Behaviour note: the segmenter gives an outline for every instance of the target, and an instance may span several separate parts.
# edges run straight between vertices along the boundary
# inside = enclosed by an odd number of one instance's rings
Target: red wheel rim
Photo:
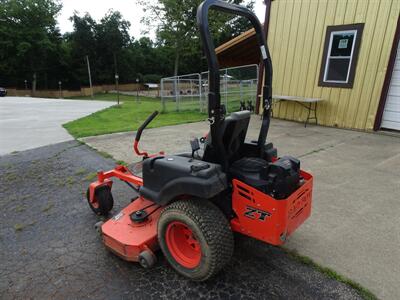
[[[169,223],[166,232],[166,243],[170,253],[173,257],[178,263],[186,268],[192,269],[196,267],[200,264],[201,256],[202,256],[200,244],[193,232],[187,225],[183,223],[178,221],[173,222]]]

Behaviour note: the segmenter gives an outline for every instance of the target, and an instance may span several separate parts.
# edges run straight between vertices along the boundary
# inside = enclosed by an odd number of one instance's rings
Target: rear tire
[[[101,186],[95,189],[95,193],[94,198],[95,199],[94,203],[90,202],[90,190],[88,187],[87,192],[87,199],[90,207],[95,214],[100,215],[106,216],[113,207],[113,202],[114,204],[113,197],[111,192],[111,188],[107,185],[103,186]]]
[[[213,204],[207,200],[201,199],[192,199],[190,200],[183,200],[172,203],[163,210],[158,221],[158,238],[160,247],[170,265],[180,274],[192,280],[199,281],[203,281],[208,279],[220,271],[230,260],[233,254],[234,246],[233,235],[228,221],[222,212]]]

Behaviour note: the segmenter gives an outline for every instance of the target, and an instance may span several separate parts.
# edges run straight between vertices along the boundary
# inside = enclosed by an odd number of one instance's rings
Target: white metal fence
[[[203,112],[207,112],[208,80],[208,72],[197,73],[177,76],[164,78],[161,81],[161,89],[160,93],[163,109],[165,111],[177,111],[190,110]],[[225,105],[227,112],[237,111],[244,107],[249,108],[254,107],[257,94],[257,86],[258,64],[222,69],[220,71],[220,82],[221,102]]]

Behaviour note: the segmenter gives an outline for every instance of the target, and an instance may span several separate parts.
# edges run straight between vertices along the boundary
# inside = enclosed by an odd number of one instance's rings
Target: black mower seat
[[[225,150],[225,155],[229,163],[230,164],[235,161],[241,158],[239,149],[243,146],[247,132],[250,120],[251,112],[249,111],[232,112],[230,116],[226,117],[222,126],[221,127],[220,132]],[[218,156],[210,146],[211,142],[211,137],[209,134],[207,139],[203,159],[204,161],[217,162]]]
[[[251,115],[250,111],[241,111],[239,112],[235,112],[225,119],[224,123],[223,134],[223,140],[229,161],[235,160],[235,158],[238,159],[237,155],[239,150],[244,143]]]

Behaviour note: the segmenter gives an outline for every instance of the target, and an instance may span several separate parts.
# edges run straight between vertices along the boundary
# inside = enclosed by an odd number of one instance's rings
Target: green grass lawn
[[[149,98],[145,97],[139,97],[139,102],[136,101],[136,96],[132,96],[120,95],[120,102],[124,102],[118,106],[114,106],[94,113],[88,116],[67,123],[63,125],[68,131],[72,135],[76,138],[112,133],[128,131],[135,131],[152,112],[156,110],[161,111],[162,108],[160,99]],[[190,110],[175,112],[175,103],[167,103],[167,113],[161,113],[147,126],[150,128],[187,123],[205,120],[207,116],[194,110]],[[116,94],[99,94],[94,96],[94,100],[111,101],[116,101]],[[79,97],[74,99],[91,100],[91,97]]]

